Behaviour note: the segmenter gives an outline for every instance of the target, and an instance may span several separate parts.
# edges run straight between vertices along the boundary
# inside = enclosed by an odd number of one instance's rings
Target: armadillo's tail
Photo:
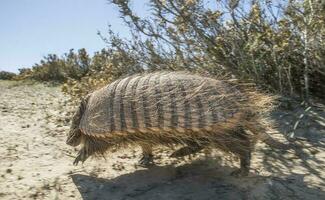
[[[284,150],[288,150],[293,148],[293,145],[289,144],[286,144],[278,141],[274,139],[267,133],[262,133],[266,135],[265,139],[262,141],[264,142],[268,145],[273,148]]]
[[[246,124],[246,129],[252,132],[257,141],[258,140],[262,141],[272,148],[284,150],[288,150],[293,148],[293,145],[284,143],[272,138],[271,134],[275,134],[277,133],[279,134],[274,125],[270,119],[256,118],[258,119],[254,118],[256,119]]]
[[[248,121],[243,122],[245,129],[253,133],[252,136],[255,141],[260,140],[264,142],[271,147],[279,149],[287,150],[292,148],[292,145],[283,143],[276,140],[271,137],[272,134],[278,133],[276,124],[269,116],[272,111],[275,108],[278,97],[271,94],[267,94],[253,89],[248,88],[245,92],[248,98],[247,103],[243,105],[247,112],[246,120]]]

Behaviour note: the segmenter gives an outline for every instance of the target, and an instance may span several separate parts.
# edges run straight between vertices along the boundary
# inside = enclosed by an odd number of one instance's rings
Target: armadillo
[[[237,85],[224,81],[185,72],[158,72],[134,75],[117,80],[106,86],[87,95],[81,102],[73,118],[66,144],[73,146],[83,145],[73,164],[83,162],[92,155],[101,155],[113,147],[133,144],[142,146],[143,155],[139,163],[146,165],[153,162],[152,147],[159,145],[169,146],[174,145],[183,145],[183,147],[175,152],[170,156],[175,157],[183,156],[191,153],[195,153],[208,146],[232,153],[240,158],[240,169],[232,174],[247,175],[249,170],[251,154],[260,132],[266,131],[260,122],[261,116],[258,105],[262,100],[256,97],[265,97],[265,95],[254,95],[240,89]]]

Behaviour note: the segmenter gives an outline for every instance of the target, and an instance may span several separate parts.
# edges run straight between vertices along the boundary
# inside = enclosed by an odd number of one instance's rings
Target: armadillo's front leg
[[[89,156],[89,154],[87,152],[85,147],[83,147],[78,153],[78,154],[73,163],[75,166],[78,165],[78,164],[81,160],[82,164]]]
[[[145,144],[141,144],[142,152],[142,156],[139,162],[140,165],[146,167],[150,166],[154,164],[153,159],[152,149],[151,145]]]
[[[189,141],[185,143],[188,145],[177,150],[170,155],[170,157],[176,158],[179,157],[183,157],[189,155],[194,154],[200,151],[204,148],[204,145],[202,144],[198,144],[197,142]]]
[[[88,138],[85,143],[81,150],[79,151],[77,156],[74,162],[74,165],[77,165],[80,160],[82,163],[87,160],[90,156],[97,155],[104,155],[105,152],[110,146],[107,142],[99,140]]]

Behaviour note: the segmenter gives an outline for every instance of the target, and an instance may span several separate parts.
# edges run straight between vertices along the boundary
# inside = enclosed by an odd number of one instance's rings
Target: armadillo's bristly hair
[[[230,143],[236,143],[236,146],[244,151],[250,151],[252,147],[245,144],[242,144],[243,140],[240,136],[242,128],[239,124],[239,121],[242,117],[238,115],[226,122],[214,127],[214,131],[207,131],[203,134],[199,134],[196,132],[189,129],[184,132],[180,132],[176,130],[171,129],[170,131],[160,132],[153,132],[143,133],[137,131],[131,134],[123,132],[114,132],[106,135],[106,137],[104,138],[97,136],[86,136],[84,145],[86,148],[88,153],[90,153],[96,156],[101,156],[105,152],[113,147],[118,148],[122,146],[136,145],[141,144],[152,146],[157,146],[161,145],[168,146],[172,146],[176,144],[187,145],[185,144],[194,143],[203,146],[210,145],[221,149],[227,152],[231,152],[231,147]],[[253,142],[255,138],[254,135],[247,135],[245,140],[249,140]]]
[[[91,149],[96,149],[100,152],[108,146],[123,144],[140,144],[159,145],[186,144],[192,142],[210,144],[228,150],[227,146],[239,145],[244,151],[251,147],[240,141],[257,141],[259,131],[267,131],[269,124],[265,122],[269,111],[273,106],[273,96],[257,92],[252,89],[244,90],[236,85],[222,81],[182,72],[159,72],[150,74],[136,75],[118,80],[103,88],[91,94],[85,111],[81,119],[80,128],[90,141],[86,144],[89,151],[96,151]],[[243,140],[243,129],[250,130],[251,134],[246,134]]]
[[[100,139],[88,136],[84,136],[84,147],[85,151],[89,156],[92,155],[99,157],[100,156],[104,156],[105,152],[113,145],[110,145],[107,141]]]

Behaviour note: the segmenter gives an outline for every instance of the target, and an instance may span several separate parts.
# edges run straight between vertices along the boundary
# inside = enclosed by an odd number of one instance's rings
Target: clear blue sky
[[[73,47],[74,49],[85,48],[90,54],[105,47],[105,43],[96,35],[98,30],[104,33],[108,30],[106,25],[111,24],[114,31],[124,37],[128,37],[127,29],[120,18],[116,7],[110,4],[105,0],[0,0],[0,70],[16,72],[18,68],[26,67],[30,67],[35,63],[39,62],[42,57],[50,53],[61,55]],[[137,5],[134,5],[136,10],[144,10],[144,1],[137,1]]]

